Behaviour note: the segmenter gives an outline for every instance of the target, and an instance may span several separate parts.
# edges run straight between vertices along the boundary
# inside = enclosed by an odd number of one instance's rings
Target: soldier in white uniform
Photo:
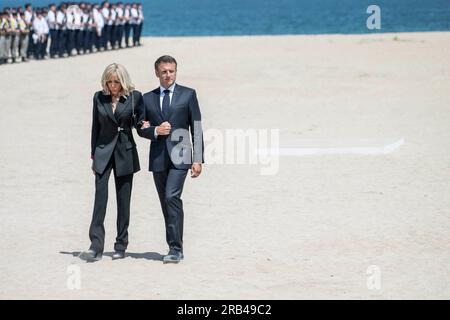
[[[131,29],[131,23],[130,25],[131,15],[131,6],[128,2],[126,5],[125,3],[124,14],[124,32],[125,44],[127,48],[130,47],[130,43],[129,41]]]
[[[74,33],[75,46],[76,52],[79,54],[84,54],[83,45],[83,36],[82,31],[83,27],[82,22],[82,13],[79,7],[78,6],[74,6],[74,25],[75,35]]]
[[[118,41],[117,37],[118,39],[117,33],[118,29],[117,27],[118,23],[117,12],[117,8],[116,4],[111,4],[110,7],[110,15],[112,24],[111,27],[111,45],[112,49],[117,49],[118,47],[117,43]]]
[[[130,11],[131,19],[130,18],[130,23],[133,33],[133,46],[137,46],[139,37],[138,38],[139,26],[139,16],[138,7],[136,3],[133,3]]]
[[[110,7],[108,1],[104,1],[102,4],[101,14],[102,13],[105,25],[104,25],[102,37],[103,42],[103,46],[106,50],[110,50],[112,46],[111,45],[111,34],[113,22],[111,18],[111,12],[109,7]]]
[[[65,4],[61,4],[58,11],[57,12],[56,18],[58,29],[58,55],[60,58],[65,57],[68,55],[67,46],[68,35],[67,30],[67,26],[66,21],[67,23],[66,10],[66,6]]]
[[[67,53],[71,56],[75,56],[77,51],[76,50],[75,31],[76,27],[75,22],[75,16],[73,6],[69,6],[67,9],[66,13],[67,39]]]
[[[141,44],[141,36],[143,28],[144,21],[144,17],[142,5],[140,2],[137,7],[138,13],[138,37],[137,42],[140,47]]]
[[[91,53],[92,51],[93,26],[93,15],[91,9],[90,11],[91,7],[89,4],[83,4],[79,6],[82,11],[82,19],[83,31],[82,29],[83,37],[83,47],[84,53]]]
[[[50,41],[49,40],[49,31],[48,33],[45,42],[45,53],[44,58],[48,58],[49,54]],[[48,25],[47,19],[48,11],[49,11],[47,7],[43,7],[41,11],[42,11],[42,14],[47,25],[48,28]]]
[[[48,24],[43,15],[43,11],[39,10],[36,12],[36,16],[33,23],[34,35],[34,41],[36,46],[35,55],[36,59],[40,60],[45,58],[46,54],[46,49],[47,39],[49,32]]]
[[[123,36],[124,32],[125,21],[126,22],[124,14],[124,8],[122,2],[118,2],[120,3],[117,3],[117,10],[116,8],[117,14],[117,27],[116,25],[117,31],[117,39],[118,47],[120,48],[124,47],[122,45]]]
[[[33,36],[34,32],[33,27],[33,22],[35,15],[32,7],[31,4],[26,4],[25,7],[25,21],[27,24],[30,31],[29,34],[28,40],[29,40],[28,44],[27,53],[27,57],[29,58],[34,57],[34,50],[35,52]]]
[[[6,30],[8,26],[8,24],[7,19],[8,15],[6,11],[2,11],[0,15],[0,65],[6,63],[7,58],[6,53]]]
[[[48,11],[47,18],[47,22],[49,27],[50,47],[50,57],[53,58],[57,57],[58,49],[58,31],[57,16],[56,5],[54,4],[50,4],[49,6],[50,10]]]
[[[102,14],[101,14],[99,5],[95,4],[93,7],[92,11],[96,32],[94,36],[95,41],[94,39],[95,46],[97,51],[103,51],[104,49],[103,44],[104,24],[104,19]]]

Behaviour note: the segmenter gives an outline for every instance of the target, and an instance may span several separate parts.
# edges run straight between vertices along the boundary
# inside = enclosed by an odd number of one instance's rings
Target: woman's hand
[[[144,121],[142,124],[141,129],[145,129],[150,127],[150,125],[149,121]]]

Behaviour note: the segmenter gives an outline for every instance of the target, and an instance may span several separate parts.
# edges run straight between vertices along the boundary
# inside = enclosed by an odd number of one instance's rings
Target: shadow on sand
[[[125,259],[129,257],[133,258],[134,259],[142,259],[158,261],[163,261],[163,259],[164,255],[159,254],[161,253],[153,252],[136,253],[132,252],[126,252],[125,255]],[[59,253],[61,254],[70,255],[73,257],[77,257],[80,255],[81,251],[60,251]],[[103,252],[103,257],[107,256],[112,258],[112,256],[114,252]]]

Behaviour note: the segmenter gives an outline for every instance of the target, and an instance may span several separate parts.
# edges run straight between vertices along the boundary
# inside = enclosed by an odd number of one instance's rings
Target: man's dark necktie
[[[170,90],[167,90],[167,89],[163,91],[164,93],[164,95],[162,103],[162,113],[164,121],[167,121],[168,119],[169,110],[170,100]]]

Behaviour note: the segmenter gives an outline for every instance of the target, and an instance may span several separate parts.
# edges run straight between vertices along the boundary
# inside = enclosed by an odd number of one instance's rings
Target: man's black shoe
[[[115,251],[112,256],[112,259],[115,260],[120,259],[124,259],[125,257],[125,251]]]
[[[171,249],[167,255],[163,257],[163,262],[164,264],[169,263],[179,263],[184,257],[183,253],[182,253],[179,251],[173,250]]]
[[[86,261],[87,262],[93,262],[98,261],[102,259],[102,253],[95,252],[94,250],[90,249],[86,251],[80,253],[79,258]]]

